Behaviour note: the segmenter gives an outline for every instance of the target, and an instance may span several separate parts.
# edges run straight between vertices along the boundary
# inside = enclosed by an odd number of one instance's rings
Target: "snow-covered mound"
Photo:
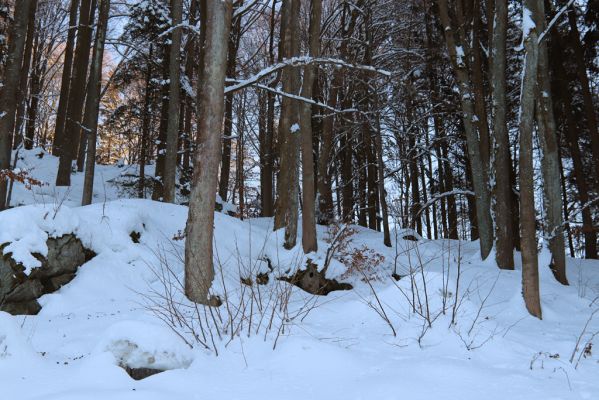
[[[47,238],[71,232],[97,255],[80,267],[73,281],[40,299],[42,309],[37,316],[12,316],[0,312],[0,398],[37,399],[328,399],[599,399],[599,358],[593,346],[599,326],[599,262],[568,259],[569,287],[558,284],[547,267],[548,252],[540,253],[543,321],[527,315],[521,296],[521,270],[499,271],[491,260],[480,261],[477,243],[417,238],[396,229],[391,249],[383,246],[381,234],[358,226],[346,230],[327,270],[327,277],[351,283],[355,289],[315,297],[277,279],[305,266],[308,257],[322,269],[331,240],[338,235],[338,228],[318,227],[318,252],[305,256],[299,246],[289,251],[282,247],[283,233],[272,231],[272,219],[240,220],[221,213],[215,213],[215,279],[212,289],[225,303],[219,308],[196,307],[182,294],[184,233],[187,207],[142,200],[102,200],[87,207],[76,207],[79,199],[64,201],[50,193],[42,203],[39,192],[16,195],[26,205],[0,213],[0,242],[10,242],[17,259],[29,268],[36,268],[34,253],[44,254]],[[133,381],[119,365],[169,370],[140,381]],[[121,174],[121,168],[106,165],[103,179]],[[72,193],[81,190],[75,177]]]

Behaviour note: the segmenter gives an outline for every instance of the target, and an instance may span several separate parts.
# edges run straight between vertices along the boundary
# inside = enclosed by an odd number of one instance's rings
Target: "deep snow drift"
[[[144,200],[114,200],[125,193],[116,185],[102,184],[102,179],[119,177],[127,167],[101,166],[95,204],[78,208],[81,178],[76,174],[72,191],[59,193],[50,185],[30,191],[15,185],[14,204],[31,204],[0,213],[0,244],[10,242],[14,257],[27,268],[36,267],[31,252],[44,253],[46,237],[72,233],[98,255],[81,267],[73,281],[39,300],[43,310],[36,316],[11,316],[0,311],[0,398],[37,399],[333,399],[599,399],[599,356],[592,346],[594,333],[599,332],[599,299],[599,262],[568,260],[569,287],[558,284],[547,267],[541,267],[542,321],[527,315],[521,295],[520,271],[499,271],[491,261],[481,262],[475,242],[404,240],[405,232],[394,231],[393,248],[383,247],[381,234],[356,226],[345,232],[326,276],[353,284],[354,290],[333,292],[327,296],[312,296],[276,278],[304,267],[306,259],[299,247],[288,251],[282,248],[282,232],[272,232],[270,219],[239,220],[217,212],[215,221],[216,275],[214,290],[225,302],[218,310],[194,306],[181,295],[183,237],[187,208]],[[32,166],[35,159],[44,165],[29,172],[39,180],[53,181],[55,159],[47,155],[38,160],[32,151],[24,157]],[[308,256],[322,268],[335,231],[319,226],[319,252]],[[132,380],[118,364],[168,370],[140,381]],[[257,285],[260,273],[269,277],[266,285]],[[540,266],[548,264],[545,250],[540,255]],[[402,277],[398,282],[391,277],[393,271]]]

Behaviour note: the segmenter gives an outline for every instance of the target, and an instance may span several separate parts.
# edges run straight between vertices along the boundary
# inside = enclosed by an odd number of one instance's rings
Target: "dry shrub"
[[[35,186],[40,187],[46,184],[30,176],[29,172],[24,170],[14,170],[4,169],[0,171],[0,180],[4,180],[6,179],[12,182],[20,183],[24,185],[26,189],[31,190]]]
[[[377,278],[377,268],[386,260],[383,255],[364,245],[357,247],[352,246],[353,237],[357,232],[357,230],[347,225],[334,224],[329,227],[325,241],[330,244],[326,259],[325,267],[328,267],[331,258],[334,258],[346,266],[346,270],[340,278],[345,279],[349,277],[359,275],[363,281]]]

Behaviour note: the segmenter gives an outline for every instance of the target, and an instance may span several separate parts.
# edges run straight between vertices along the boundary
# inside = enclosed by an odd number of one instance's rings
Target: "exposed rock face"
[[[52,293],[73,279],[78,268],[94,256],[93,252],[84,248],[80,240],[71,234],[55,238],[49,238],[46,243],[48,248],[48,254],[47,258],[39,254],[33,254],[42,263],[41,267],[32,269],[29,275],[26,274],[24,266],[14,261],[11,253],[3,254],[3,250],[9,243],[0,245],[0,310],[5,311],[14,315],[20,314],[31,315],[37,314],[41,308],[37,300],[42,294]]]

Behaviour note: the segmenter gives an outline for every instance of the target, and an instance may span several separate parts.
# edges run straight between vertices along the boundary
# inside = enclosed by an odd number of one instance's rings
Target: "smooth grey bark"
[[[317,250],[317,245],[315,207],[315,188],[312,122],[312,107],[309,103],[303,102],[300,106],[300,126],[302,161],[302,240],[303,249],[306,254]],[[309,53],[310,57],[318,57],[320,53],[320,31],[322,12],[322,0],[311,0],[310,22],[309,33]],[[310,99],[313,97],[313,91],[315,76],[315,67],[311,64],[307,64],[304,68],[301,96]]]
[[[224,110],[224,93],[226,69],[227,41],[230,29],[232,9],[231,0],[202,0],[202,23],[203,36],[201,64],[201,79],[197,94],[198,120],[198,141],[195,153],[194,170],[189,206],[189,213],[186,228],[185,259],[185,294],[191,301],[204,304],[217,305],[217,301],[208,296],[214,277],[213,257],[214,211],[218,178],[218,171],[221,155],[221,133]]]
[[[542,318],[540,299],[535,207],[534,192],[533,137],[536,87],[538,63],[538,25],[530,27],[530,31],[524,33],[524,44],[525,54],[520,99],[519,120],[520,142],[519,164],[520,172],[520,219],[523,295],[526,307],[530,314],[538,318]],[[526,12],[528,9],[536,21],[538,17],[538,9],[537,0],[524,0],[524,18],[528,18]]]
[[[549,72],[549,60],[546,39],[539,44],[537,80],[537,120],[540,142],[543,155],[541,161],[541,167],[543,178],[544,203],[546,212],[545,219],[550,251],[553,257],[549,266],[560,283],[567,285],[564,232],[562,203],[561,199],[560,162],[552,99],[551,84]],[[539,32],[543,32],[546,26],[543,1],[538,1],[538,22]]]
[[[10,168],[12,138],[12,134],[15,121],[17,94],[19,83],[27,30],[29,12],[31,8],[36,0],[20,0],[15,5],[14,20],[9,32],[8,52],[7,56],[3,86],[0,90],[0,208],[2,211],[6,206],[7,186],[8,180],[5,174]]]
[[[299,210],[299,160],[300,138],[299,102],[286,96],[281,101],[281,108],[279,124],[279,139],[281,143],[280,159],[281,164],[277,189],[277,193],[274,228],[278,229],[284,227],[285,231],[284,247],[289,249],[295,246],[297,238],[297,230]],[[283,17],[283,58],[290,58],[299,55],[299,11],[300,4],[299,0],[283,0],[282,7]],[[299,71],[297,67],[287,66],[283,70],[282,79],[283,91],[287,93],[299,94]]]
[[[181,37],[182,5],[182,0],[171,0],[171,16],[173,28],[171,36],[171,41],[169,63],[169,94],[166,151],[163,179],[163,201],[171,203],[174,203],[176,199],[176,191],[175,187],[176,181],[178,141],[179,134],[180,98],[180,71],[181,61],[180,57]]]
[[[99,7],[99,12],[98,25],[94,44],[92,60],[82,129],[85,133],[84,139],[87,141],[87,152],[82,200],[82,205],[86,205],[91,204],[92,200],[96,150],[98,118],[99,112],[102,69],[102,65],[108,18],[110,6],[110,0],[100,0]]]

